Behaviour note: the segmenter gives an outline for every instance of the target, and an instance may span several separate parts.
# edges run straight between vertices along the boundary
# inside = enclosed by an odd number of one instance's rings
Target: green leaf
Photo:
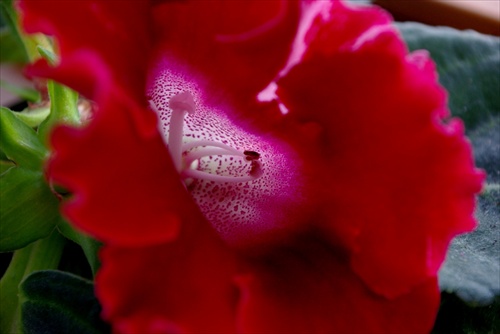
[[[21,112],[16,112],[15,115],[18,118],[31,128],[35,128],[39,126],[48,116],[50,113],[50,108],[46,107],[39,107],[41,108],[29,109],[24,110]]]
[[[6,160],[0,160],[0,175],[7,171],[11,168],[15,167],[15,164],[13,162]]]
[[[48,154],[48,152],[44,145],[41,143],[35,131],[15,116],[15,113],[6,108],[2,107],[0,109],[0,149],[5,153],[9,160],[14,161],[17,165],[28,169],[37,170],[41,170],[42,162]]]
[[[40,138],[46,142],[48,137],[54,126],[61,124],[77,125],[80,123],[80,119],[77,105],[78,95],[76,92],[64,86],[53,81],[48,81],[48,87],[51,103],[50,114],[40,125],[38,131]]]
[[[111,328],[100,319],[101,308],[94,294],[94,288],[91,282],[74,275],[58,271],[38,271],[27,277],[21,285],[21,289],[24,301],[22,305],[22,327],[25,334],[54,333],[90,334],[109,333]]]
[[[37,48],[38,51],[43,58],[47,60],[49,64],[54,65],[56,65],[58,62],[58,56],[51,50],[40,45]]]
[[[484,192],[478,199],[476,214],[479,224],[476,231],[455,238],[448,252],[446,261],[439,273],[439,281],[441,290],[454,293],[470,305],[488,305],[500,296],[500,188],[500,38],[484,35],[471,31],[460,31],[443,27],[430,27],[415,23],[399,23],[398,25],[411,50],[427,49],[436,63],[441,83],[449,91],[449,103],[452,114],[463,119],[466,125],[468,134],[472,143],[477,166],[486,170],[488,177]]]
[[[398,23],[398,27],[411,50],[422,49],[427,49],[438,66],[441,84],[450,92],[449,105],[453,115],[463,119],[470,132],[483,121],[488,121],[491,116],[500,114],[500,38],[480,34],[473,31],[461,31],[445,27],[432,27],[416,23]]]
[[[6,23],[6,28],[9,29],[13,43],[17,44],[16,49],[20,50],[22,54],[21,59],[22,62],[27,63],[29,60],[28,52],[23,41],[17,24],[18,18],[13,6],[13,0],[0,0],[0,14],[2,21]],[[2,51],[3,49],[3,43],[2,45]]]
[[[59,233],[55,232],[48,237],[33,243],[22,249],[15,251],[7,269],[0,281],[0,333],[19,333],[20,312],[19,301],[19,293],[18,288],[22,280],[30,274],[35,271],[50,269],[57,269],[66,240]]]
[[[0,63],[10,62],[11,63],[26,63],[26,54],[23,46],[20,42],[16,35],[7,27],[0,28],[0,45],[2,45],[2,52],[0,52]]]
[[[49,235],[54,229],[60,218],[58,207],[58,201],[45,182],[42,172],[38,172],[16,167],[8,170],[0,176],[0,188],[2,191],[0,199],[0,252],[10,251],[22,248],[32,242]]]

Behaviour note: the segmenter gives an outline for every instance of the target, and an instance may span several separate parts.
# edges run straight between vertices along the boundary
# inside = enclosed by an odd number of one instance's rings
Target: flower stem
[[[65,242],[65,239],[56,230],[48,237],[37,241],[21,249],[15,251],[11,261],[7,270],[0,281],[0,333],[20,333],[21,306],[19,303],[18,290],[19,285],[25,277],[35,271],[47,269],[56,269],[60,260]]]

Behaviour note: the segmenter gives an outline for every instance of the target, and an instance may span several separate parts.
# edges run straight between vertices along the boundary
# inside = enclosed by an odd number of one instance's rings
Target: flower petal
[[[318,236],[304,234],[283,246],[278,246],[268,250],[263,258],[258,258],[250,265],[248,273],[240,276],[238,281],[242,294],[237,321],[240,333],[366,333],[428,333],[432,327],[439,304],[439,293],[435,278],[431,278],[415,288],[412,292],[393,299],[388,299],[374,293],[351,269],[344,253],[332,247],[330,243]]]
[[[60,51],[61,59],[65,61],[72,57],[73,53],[85,49],[97,54],[109,67],[115,81],[130,95],[140,102],[144,99],[144,83],[147,71],[150,43],[149,22],[149,1],[130,1],[125,5],[120,0],[102,1],[83,0],[75,1],[56,1],[46,0],[28,1],[19,1],[23,26],[27,33],[41,32],[56,37]],[[73,87],[73,82],[62,82],[67,85]]]
[[[207,0],[205,1],[167,1],[153,8],[158,54],[162,57],[166,55],[177,57],[210,80],[205,87],[211,91],[211,87],[215,87],[214,94],[218,97],[221,91],[227,94],[233,104],[243,105],[255,102],[257,94],[269,84],[285,64],[292,46],[298,23],[301,3],[297,1],[276,0],[272,1],[253,1]]]
[[[370,287],[380,293],[392,298],[408,292],[437,274],[437,270],[442,262],[450,239],[458,233],[471,230],[475,224],[472,215],[475,194],[480,190],[483,174],[474,169],[471,152],[458,120],[447,123],[442,119],[447,115],[445,91],[438,85],[434,66],[425,53],[408,54],[397,32],[388,23],[387,16],[377,9],[353,9],[335,1],[328,20],[319,16],[311,30],[309,46],[302,61],[278,82],[278,95],[290,111],[287,116],[303,124],[312,123],[319,129],[316,143],[305,145],[298,141],[295,146],[309,163],[311,174],[324,176],[312,181],[311,190],[323,189],[317,197],[324,199],[322,228],[330,231],[332,240],[343,242],[352,251],[352,265]],[[340,40],[336,18],[343,18],[341,27],[347,31]],[[319,147],[316,154],[309,149],[315,146]],[[371,26],[365,22],[378,22]],[[307,86],[304,82],[316,83]]]
[[[235,258],[205,221],[201,218],[184,223],[177,241],[152,247],[129,248],[106,246],[102,253],[103,266],[97,277],[96,287],[98,296],[103,303],[103,317],[112,323],[116,332],[123,333],[234,333],[234,315],[238,294],[238,290],[232,280],[236,265]]]
[[[91,88],[96,92],[92,94],[99,108],[88,126],[81,129],[66,127],[56,128],[51,138],[54,153],[48,165],[48,175],[52,182],[62,184],[74,193],[74,197],[63,204],[63,212],[77,226],[101,240],[115,244],[142,245],[167,241],[177,237],[179,226],[184,219],[188,220],[197,215],[198,210],[185,190],[172,164],[168,151],[158,130],[157,117],[152,111],[142,108],[117,86],[113,84],[106,66],[98,57],[89,52],[75,52],[73,57],[64,61],[56,68],[33,67],[32,71],[42,75],[46,74],[56,78],[67,79],[76,78],[81,79],[75,86]],[[177,196],[170,196],[173,192]]]

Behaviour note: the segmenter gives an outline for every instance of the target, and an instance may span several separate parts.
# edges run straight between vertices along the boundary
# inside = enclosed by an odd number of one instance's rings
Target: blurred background
[[[471,29],[486,34],[500,36],[500,0],[374,0],[373,2],[389,11],[397,21],[415,21],[430,25],[441,26],[449,26],[460,30]]]

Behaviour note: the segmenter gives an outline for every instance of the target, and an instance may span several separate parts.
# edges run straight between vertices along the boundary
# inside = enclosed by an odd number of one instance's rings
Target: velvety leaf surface
[[[105,333],[109,332],[109,328],[99,317],[101,308],[94,295],[92,282],[83,279],[77,276],[58,271],[38,271],[29,276],[21,285],[22,296],[26,299],[22,305],[22,327],[25,334],[52,333],[63,333],[84,334]]]
[[[492,302],[500,293],[500,123],[500,38],[482,35],[473,31],[459,31],[449,28],[434,28],[414,23],[400,23],[399,27],[411,50],[428,49],[437,64],[441,82],[449,92],[449,101],[452,114],[464,120],[473,146],[477,166],[486,170],[488,176],[483,194],[479,197],[476,215],[480,224],[475,232],[455,238],[448,253],[447,259],[439,274],[441,290],[455,293],[466,302],[478,305],[485,305]]]

